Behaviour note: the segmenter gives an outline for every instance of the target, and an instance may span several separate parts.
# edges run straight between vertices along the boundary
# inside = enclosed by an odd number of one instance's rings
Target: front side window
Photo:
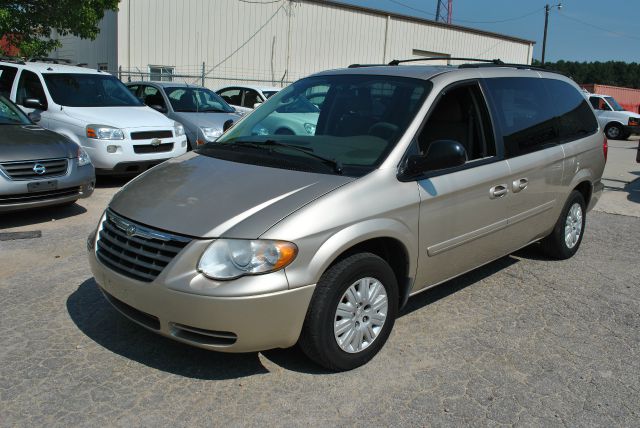
[[[208,89],[202,88],[180,87],[173,88],[164,88],[174,111],[179,112],[220,112],[229,113],[234,111],[219,95]]]
[[[373,170],[381,163],[405,132],[431,88],[431,83],[425,80],[391,76],[361,75],[336,75],[312,77],[300,80],[274,95],[259,109],[247,116],[215,143],[205,145],[199,152],[206,155],[247,163],[259,164],[274,167],[356,176],[361,176]],[[320,108],[310,101],[307,96],[323,93],[324,99]]]
[[[0,95],[2,96],[9,97],[10,95],[17,72],[17,68],[8,66],[0,65]]]
[[[549,97],[543,79],[537,78],[494,78],[485,80],[495,109],[495,118],[500,125],[507,158],[526,154],[540,150],[556,144],[559,138],[552,101]]]
[[[14,106],[11,102],[1,95],[0,96],[0,125],[25,125],[31,123],[27,116],[19,109]]]
[[[610,111],[611,109],[604,100],[600,97],[590,97],[590,99],[589,100],[592,106],[595,110],[599,110]]]
[[[250,89],[248,89],[244,91],[243,103],[242,106],[245,107],[250,108],[254,108],[254,104],[261,103],[262,101],[257,91]]]
[[[36,99],[42,103],[45,111],[47,106],[47,101],[45,93],[39,78],[36,74],[27,70],[23,70],[19,79],[16,98],[17,104],[23,105],[25,99]]]
[[[486,103],[477,82],[447,89],[435,106],[418,137],[419,154],[427,154],[430,145],[436,140],[453,140],[459,142],[466,150],[468,161],[486,158],[496,155],[496,144]]]
[[[223,99],[223,100],[229,104],[233,105],[240,106],[242,102],[242,91],[238,88],[229,88],[218,93]]]
[[[54,102],[62,106],[77,107],[108,107],[139,106],[143,105],[127,88],[124,84],[114,76],[102,74],[76,73],[48,73],[43,75],[45,81]]]

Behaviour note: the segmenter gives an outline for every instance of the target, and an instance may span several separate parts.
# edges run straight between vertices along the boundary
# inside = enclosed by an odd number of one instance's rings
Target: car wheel
[[[551,257],[561,260],[567,259],[573,256],[577,251],[581,243],[583,236],[586,219],[586,206],[584,198],[580,192],[574,190],[571,193],[551,234],[542,240],[542,246],[545,253]]]
[[[318,283],[308,310],[299,343],[304,353],[315,362],[331,370],[340,371],[353,369],[364,364],[376,355],[385,343],[393,327],[398,309],[398,288],[395,276],[390,266],[382,258],[370,253],[359,253],[348,257],[335,264],[324,273]]]
[[[605,132],[607,138],[612,140],[621,139],[623,134],[623,130],[621,126],[617,124],[611,124],[606,127]]]

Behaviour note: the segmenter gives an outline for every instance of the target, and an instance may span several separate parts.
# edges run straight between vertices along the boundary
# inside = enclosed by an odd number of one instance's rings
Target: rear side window
[[[551,108],[552,104],[542,78],[495,78],[485,80],[493,103],[495,120],[499,123],[503,136],[506,156],[511,157],[522,155],[544,149],[555,144],[560,140],[555,119],[555,111]]]
[[[566,82],[558,80],[548,79],[543,80],[553,101],[551,107],[557,119],[558,135],[561,142],[565,142],[577,138],[592,134],[597,131],[598,125],[597,121],[592,111],[584,97],[572,86]]]
[[[13,67],[0,65],[0,95],[4,96],[9,98],[11,91],[17,72],[17,68]]]

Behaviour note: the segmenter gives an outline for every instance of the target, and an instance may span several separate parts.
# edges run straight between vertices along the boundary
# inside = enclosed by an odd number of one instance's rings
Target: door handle
[[[502,185],[497,185],[491,188],[490,191],[490,198],[493,199],[499,198],[504,196],[508,193],[508,189],[506,184],[500,184]]]
[[[525,189],[528,185],[528,179],[526,178],[522,178],[512,182],[513,187],[512,188],[514,193],[517,193]]]

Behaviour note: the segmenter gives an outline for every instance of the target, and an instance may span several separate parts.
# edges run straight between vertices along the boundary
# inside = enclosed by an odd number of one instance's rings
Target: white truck
[[[598,120],[608,139],[624,140],[629,138],[631,134],[640,134],[640,114],[628,111],[626,111],[612,96],[587,93],[586,95],[595,111]]]

